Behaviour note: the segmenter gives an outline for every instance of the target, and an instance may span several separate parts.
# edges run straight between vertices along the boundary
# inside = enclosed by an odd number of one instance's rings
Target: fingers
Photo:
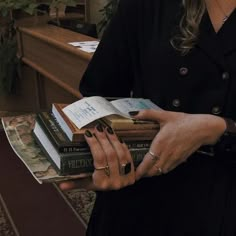
[[[147,177],[158,176],[162,174],[166,174],[173,170],[174,169],[182,163],[186,161],[190,153],[184,153],[176,151],[177,152],[164,151],[161,153],[157,155],[158,151],[149,151],[145,156],[143,161],[142,162],[138,167],[136,170],[136,180],[138,180],[143,177]]]
[[[90,190],[96,190],[96,189],[92,181],[92,178],[90,177],[86,177],[88,178],[83,178],[76,180],[72,180],[63,182],[59,184],[59,188],[63,191],[65,191],[78,188]]]
[[[107,173],[105,168],[108,166],[106,155],[99,142],[96,137],[90,132],[92,131],[87,130],[85,133],[85,137],[87,142],[90,147],[90,151],[91,151],[93,157],[97,157],[93,160],[95,170],[94,173],[95,176],[98,173],[96,172],[100,172],[98,176],[100,180],[110,174],[108,171]],[[101,169],[102,168],[103,168],[105,169]]]
[[[107,128],[109,129],[106,129],[106,136],[107,134],[109,140],[117,155],[117,159],[118,167],[117,165],[118,179],[122,180],[121,181],[120,184],[122,184],[115,187],[119,189],[122,185],[123,185],[127,186],[133,184],[135,181],[134,167],[132,158],[127,146],[126,145],[122,140],[118,139],[111,128]]]
[[[146,110],[134,111],[129,113],[130,115],[136,119],[145,120],[149,120],[156,121],[160,123],[164,122],[168,119],[169,115],[170,115],[168,111],[163,110],[145,109]]]
[[[154,164],[158,162],[159,160],[159,156],[156,155],[157,158],[153,158],[153,157],[150,153],[149,151],[145,156],[143,160],[140,164],[136,170],[136,180],[138,180],[143,177],[148,175],[146,174],[149,173],[152,168],[153,168]],[[154,173],[152,176],[155,175]]]
[[[95,186],[102,190],[118,189],[131,184],[135,181],[133,162],[130,154],[128,149],[125,144],[121,143],[111,128],[104,129],[103,125],[98,125],[93,131],[93,135],[90,131],[86,131],[85,135],[86,141],[87,141],[94,159],[94,166],[95,170],[93,174],[93,182]]]
[[[107,129],[108,134],[110,142],[112,143],[112,145],[116,152],[118,157],[118,162],[120,166],[125,165],[123,164],[131,163],[131,168],[134,169],[133,162],[132,158],[127,146],[126,145],[122,140],[117,138],[117,137],[113,132],[111,128]],[[121,173],[120,174],[121,176]]]

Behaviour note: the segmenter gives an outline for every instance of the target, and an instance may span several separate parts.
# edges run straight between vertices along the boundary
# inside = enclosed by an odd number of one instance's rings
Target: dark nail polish
[[[139,111],[133,111],[129,112],[130,117],[131,116],[135,116],[138,115]]]
[[[124,142],[119,136],[118,138],[120,142],[120,143],[124,143]]]
[[[111,127],[107,127],[107,132],[110,134],[114,134],[114,132]]]
[[[100,124],[99,123],[96,127],[96,128],[99,132],[103,132],[104,130],[102,125]]]
[[[90,138],[91,137],[94,135],[88,130],[86,130],[85,133],[86,136]]]

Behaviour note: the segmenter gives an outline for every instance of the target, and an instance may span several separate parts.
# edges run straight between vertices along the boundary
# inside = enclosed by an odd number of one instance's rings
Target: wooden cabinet
[[[68,44],[68,42],[75,41],[80,41],[95,40],[95,39],[72,31],[46,24],[50,20],[47,16],[37,17],[26,17],[17,22],[18,35],[17,39],[18,43],[18,55],[22,62],[21,74],[21,78],[17,83],[17,95],[0,95],[0,118],[1,116],[1,111],[17,112],[28,111],[35,112],[42,110],[50,109],[52,102],[71,103],[82,96],[78,90],[80,80],[93,54],[86,53],[79,50]],[[88,4],[89,0],[79,0],[75,9],[70,9],[66,12],[65,17],[79,19],[84,21],[88,21],[89,16]],[[37,26],[31,26],[35,24]]]
[[[60,103],[71,103],[82,97],[79,91],[79,84],[83,74],[86,69],[88,64],[92,57],[92,54],[84,52],[68,44],[68,42],[77,41],[84,41],[95,40],[95,39],[87,36],[64,29],[50,25],[40,25],[42,26],[28,27],[20,27],[18,30],[18,38],[19,54],[22,61],[31,69],[30,71],[35,74],[30,76],[30,82],[35,84],[35,96],[31,99],[30,104],[34,103],[34,110],[45,110],[50,109],[51,103],[55,102]],[[27,73],[23,76],[28,78]]]

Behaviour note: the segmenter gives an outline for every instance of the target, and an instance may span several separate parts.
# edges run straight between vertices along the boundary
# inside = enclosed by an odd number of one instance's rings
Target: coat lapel
[[[220,50],[221,46],[219,42],[219,40],[216,33],[215,32],[210,20],[208,13],[205,13],[201,22],[200,27],[200,32],[198,40],[196,47],[200,48],[204,53],[208,55],[208,57],[212,60],[217,64],[222,67],[224,67],[224,59],[223,52],[224,51]]]
[[[223,47],[223,51],[225,55],[230,53],[235,50],[236,50],[236,9],[235,9],[230,16],[221,29],[218,33],[218,35],[222,43]]]

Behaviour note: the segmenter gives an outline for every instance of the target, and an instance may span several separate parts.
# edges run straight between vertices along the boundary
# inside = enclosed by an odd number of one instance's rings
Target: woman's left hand
[[[223,118],[208,114],[190,114],[160,110],[142,110],[133,118],[144,120],[152,120],[160,123],[160,131],[158,132],[151,145],[150,150],[145,156],[142,162],[136,170],[136,180],[137,180],[143,177],[148,177],[167,173],[175,168],[182,163],[186,161],[188,157],[198,149],[201,145],[208,145],[216,143],[219,138],[227,127]]]

